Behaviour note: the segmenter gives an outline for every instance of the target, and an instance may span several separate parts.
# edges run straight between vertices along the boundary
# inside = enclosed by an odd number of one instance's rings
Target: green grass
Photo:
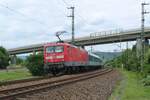
[[[11,70],[7,72],[8,71],[0,71],[0,81],[4,81],[15,80],[27,78],[31,77],[31,74],[27,71],[29,70],[23,69],[18,69],[14,70]]]
[[[125,71],[121,70],[121,72],[124,76],[124,79],[120,82],[111,96],[109,100],[117,100],[115,99],[119,97],[120,100],[150,100],[150,86],[144,87],[140,82],[136,73],[134,72]]]

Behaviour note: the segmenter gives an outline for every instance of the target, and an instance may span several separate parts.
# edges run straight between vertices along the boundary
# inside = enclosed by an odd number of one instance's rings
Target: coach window
[[[63,46],[57,46],[56,45],[55,50],[56,53],[63,52]]]

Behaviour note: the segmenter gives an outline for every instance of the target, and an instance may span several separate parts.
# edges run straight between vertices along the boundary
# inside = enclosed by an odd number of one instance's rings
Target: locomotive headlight
[[[57,59],[64,58],[64,55],[58,55],[60,56],[56,56]]]
[[[52,56],[48,56],[48,57],[45,58],[47,59],[53,59]]]

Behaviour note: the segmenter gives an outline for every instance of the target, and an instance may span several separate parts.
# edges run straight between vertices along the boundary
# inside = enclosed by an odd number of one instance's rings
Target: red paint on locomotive
[[[44,48],[44,61],[45,65],[47,63],[60,63],[60,62],[65,64],[68,63],[72,63],[80,65],[81,64],[87,64],[88,62],[88,53],[87,51],[83,49],[67,43],[49,43],[45,45]]]

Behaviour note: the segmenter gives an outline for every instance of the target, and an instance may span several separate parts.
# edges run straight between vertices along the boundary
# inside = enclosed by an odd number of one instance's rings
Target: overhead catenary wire
[[[77,14],[79,16],[77,16],[85,25],[89,25],[91,24],[87,23],[87,20],[82,16],[78,13]],[[66,7],[67,8],[71,6],[71,5],[68,4],[65,0],[61,0]],[[74,5],[73,3],[72,5]]]
[[[60,4],[58,4],[56,4],[60,6],[61,3],[62,6],[62,4],[66,7],[64,8],[67,8],[67,4],[69,6],[65,1],[62,2],[62,0],[60,0],[60,2],[57,0],[55,1],[58,3]],[[62,15],[63,13],[63,17],[64,16],[69,16],[66,14],[66,10],[61,9],[57,9],[59,10]],[[66,24],[67,27],[70,27],[70,25]],[[67,18],[68,17],[66,17],[65,21]],[[66,22],[67,21],[63,22],[66,23]],[[67,31],[67,33],[68,33],[68,32]]]
[[[5,8],[12,12],[13,12],[25,17],[26,18],[32,21],[40,24],[45,26],[45,27],[49,28],[45,23],[33,18],[26,15],[21,12],[18,11],[12,8],[7,6],[7,5],[0,3],[0,6]]]
[[[45,24],[45,23],[31,17],[26,15],[23,13],[16,10],[12,8],[7,6],[7,5],[0,3],[0,6],[5,8],[11,11],[12,12],[16,13],[22,16],[23,16],[31,21],[38,23],[42,25],[43,25],[49,29],[50,28],[46,25],[48,24]],[[78,13],[79,16],[78,16],[86,25],[85,21],[86,22],[84,18],[80,15]],[[62,0],[65,6],[69,6],[69,4],[64,0]]]
[[[65,4],[65,6],[69,7],[67,6],[71,6],[64,0],[61,1]]]

